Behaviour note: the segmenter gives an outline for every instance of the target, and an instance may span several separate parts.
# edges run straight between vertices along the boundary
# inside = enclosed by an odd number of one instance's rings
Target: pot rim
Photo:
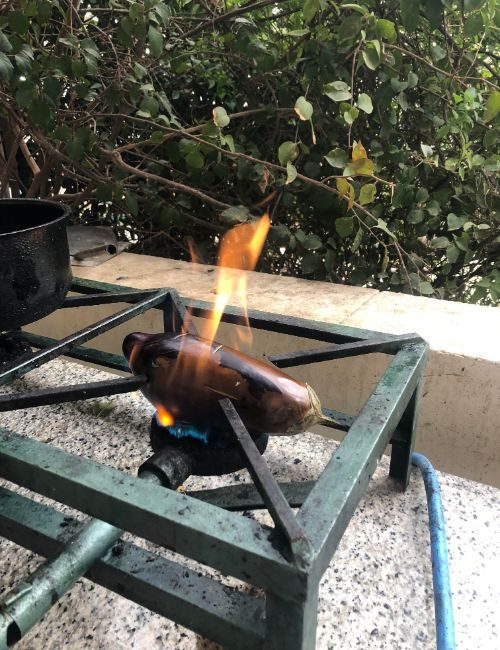
[[[5,238],[32,231],[66,220],[70,216],[71,208],[63,203],[46,199],[30,198],[4,198],[0,199],[0,220],[1,218],[1,209],[3,205],[10,204],[19,204],[23,203],[29,205],[38,204],[38,205],[42,204],[48,207],[56,207],[63,212],[58,217],[34,226],[4,233],[0,233],[0,239]]]

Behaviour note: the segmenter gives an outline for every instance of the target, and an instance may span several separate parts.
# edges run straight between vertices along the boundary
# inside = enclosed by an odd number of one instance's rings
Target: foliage
[[[498,143],[500,96],[498,77],[500,13],[495,0],[360,0],[356,3],[327,0],[254,0],[239,4],[231,0],[130,1],[4,0],[0,6],[1,191],[5,195],[49,196],[72,204],[81,222],[109,224],[146,252],[186,258],[193,243],[204,261],[213,261],[221,231],[270,210],[273,226],[261,267],[275,272],[488,304],[500,302]]]

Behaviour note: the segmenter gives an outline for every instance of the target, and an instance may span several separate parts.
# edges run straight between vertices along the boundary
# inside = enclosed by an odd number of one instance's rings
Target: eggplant
[[[147,375],[148,381],[141,390],[148,400],[158,409],[166,409],[176,422],[183,422],[202,428],[207,426],[228,427],[218,400],[229,398],[233,403],[249,432],[253,434],[265,433],[277,435],[291,435],[303,432],[314,424],[335,422],[322,414],[319,398],[310,386],[287,375],[274,367],[227,346],[188,334],[163,333],[158,334],[131,333],[123,341],[123,351],[133,373]]]

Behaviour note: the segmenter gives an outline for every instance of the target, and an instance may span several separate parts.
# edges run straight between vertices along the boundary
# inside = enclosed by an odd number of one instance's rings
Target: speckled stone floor
[[[357,648],[420,650],[435,648],[433,601],[425,493],[416,469],[409,489],[402,494],[388,478],[388,462],[383,458],[320,586],[317,650]],[[500,492],[493,488],[440,473],[448,535],[458,649],[496,650],[500,648],[499,624],[500,618]],[[82,578],[16,647],[25,650],[113,650],[122,648],[184,650],[216,650],[214,645],[186,629]],[[152,408],[138,393],[111,398],[14,412],[0,416],[0,425],[133,474],[149,454],[148,429]],[[335,448],[335,443],[309,433],[296,438],[273,438],[265,455],[275,476],[282,481],[316,479]],[[104,373],[60,360],[41,367],[8,389],[15,390],[106,378]],[[0,539],[0,597],[37,566],[42,559],[4,539]],[[245,471],[221,479],[190,478],[185,487],[194,489],[250,480]],[[236,580],[218,575],[218,580],[241,589],[250,589]],[[173,555],[134,537],[134,542],[167,556]],[[208,575],[217,575],[216,571],[185,561]],[[269,521],[267,514],[252,514],[261,521]]]

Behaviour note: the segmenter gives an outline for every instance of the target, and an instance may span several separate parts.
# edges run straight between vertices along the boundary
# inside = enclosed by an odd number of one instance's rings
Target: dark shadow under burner
[[[22,361],[33,353],[30,345],[26,341],[21,338],[17,332],[0,333],[0,370],[9,366],[16,362]]]
[[[192,437],[179,437],[179,433],[172,435],[169,431],[169,427],[162,427],[153,416],[150,431],[150,442],[155,454],[146,461],[139,469],[139,474],[146,471],[151,472],[158,476],[164,486],[175,489],[185,481],[190,475],[207,476],[218,476],[234,472],[245,468],[246,464],[237,444],[234,433],[230,430],[212,429],[200,433],[200,439]],[[258,450],[262,455],[267,447],[269,434],[259,434],[253,439]]]

